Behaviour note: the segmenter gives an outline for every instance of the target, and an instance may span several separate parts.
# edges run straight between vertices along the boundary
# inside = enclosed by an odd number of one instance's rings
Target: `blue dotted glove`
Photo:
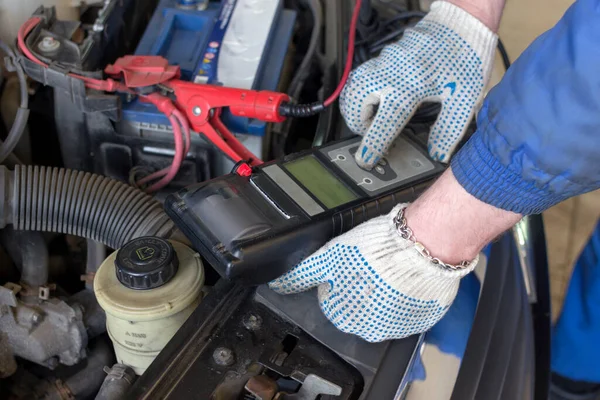
[[[352,131],[365,137],[356,155],[356,161],[363,168],[371,169],[386,152],[390,145],[413,115],[419,105],[425,101],[441,102],[442,110],[430,133],[428,146],[431,157],[436,160],[447,162],[465,132],[476,108],[482,99],[484,89],[491,75],[497,36],[478,20],[458,7],[443,1],[438,1],[432,4],[430,13],[413,28],[407,30],[401,40],[384,48],[379,56],[363,64],[353,71],[340,97],[340,110],[347,124]]]
[[[411,241],[403,239],[396,230],[393,219],[403,204],[396,207],[387,215],[376,218],[359,225],[348,232],[334,239],[289,272],[268,284],[272,289],[282,294],[295,293],[318,287],[319,304],[326,317],[339,329],[347,333],[355,334],[370,342],[401,338],[426,331],[442,318],[455,298],[461,278],[470,272],[476,265],[477,259],[464,269],[456,271],[446,270],[424,258],[417,250]]]

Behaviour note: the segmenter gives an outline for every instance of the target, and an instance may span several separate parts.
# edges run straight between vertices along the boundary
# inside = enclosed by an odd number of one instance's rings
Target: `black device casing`
[[[362,191],[340,170],[335,173],[359,198],[347,204],[328,210],[310,217],[261,170],[273,164],[283,164],[312,154],[325,164],[325,158],[318,150],[312,149],[287,156],[283,159],[266,163],[254,169],[252,177],[244,177],[232,174],[190,186],[167,197],[165,204],[166,211],[205,259],[226,279],[241,280],[247,284],[259,284],[268,282],[280,276],[325,244],[328,240],[349,230],[360,223],[389,212],[397,203],[413,201],[444,169],[443,165],[435,163],[434,168],[372,198]],[[424,146],[411,142],[425,153]],[[214,196],[218,201],[206,200]],[[330,170],[338,167],[326,165]],[[227,220],[219,217],[228,214]],[[253,186],[260,186],[260,191]]]

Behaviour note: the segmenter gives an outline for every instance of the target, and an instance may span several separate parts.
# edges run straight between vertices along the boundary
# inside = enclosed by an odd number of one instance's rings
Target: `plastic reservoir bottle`
[[[101,307],[105,310],[107,330],[113,343],[118,362],[130,366],[138,376],[142,374],[186,320],[201,300],[201,291],[204,281],[204,270],[198,254],[188,247],[177,242],[154,237],[143,237],[131,241],[109,256],[102,264],[96,273],[94,281],[94,292]]]

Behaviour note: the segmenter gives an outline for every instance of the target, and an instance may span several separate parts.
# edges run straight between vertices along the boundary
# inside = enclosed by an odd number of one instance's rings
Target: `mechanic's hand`
[[[271,288],[281,294],[297,293],[318,286],[319,304],[326,317],[340,330],[357,335],[370,342],[401,338],[428,330],[445,314],[456,295],[460,279],[471,271],[477,263],[477,257],[466,268],[456,271],[446,270],[423,257],[412,242],[401,237],[397,231],[393,219],[404,204],[395,207],[390,214],[370,220],[331,241],[292,270],[269,284]]]
[[[362,167],[370,170],[385,153],[391,144],[423,101],[441,102],[442,110],[430,133],[428,148],[433,159],[447,162],[466,130],[472,116],[481,99],[492,70],[497,36],[481,22],[462,9],[445,1],[437,1],[432,4],[430,12],[413,29],[408,29],[400,41],[386,47],[377,58],[368,61],[353,71],[340,98],[340,108],[349,128],[357,134],[364,135],[361,147],[356,153],[356,161]]]

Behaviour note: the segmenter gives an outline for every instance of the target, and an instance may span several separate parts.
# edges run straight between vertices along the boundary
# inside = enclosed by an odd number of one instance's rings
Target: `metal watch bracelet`
[[[405,208],[401,208],[394,218],[394,223],[398,233],[404,239],[409,240],[414,243],[416,249],[424,258],[446,270],[455,271],[461,270],[466,268],[472,263],[468,261],[463,261],[456,265],[448,264],[435,257],[432,256],[429,250],[424,247],[424,245],[417,241],[412,231],[408,226],[405,216]]]

